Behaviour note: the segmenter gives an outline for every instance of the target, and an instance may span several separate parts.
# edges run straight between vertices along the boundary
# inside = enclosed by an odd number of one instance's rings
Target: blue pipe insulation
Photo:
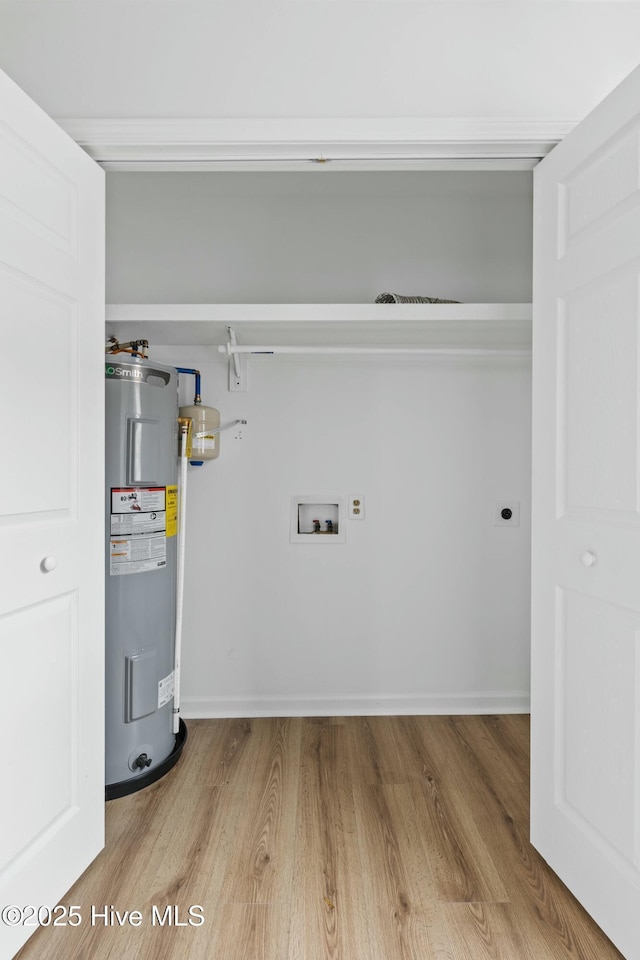
[[[192,368],[175,367],[179,374],[187,374],[195,376],[195,390],[194,405],[198,405],[201,404],[201,376],[200,371]]]

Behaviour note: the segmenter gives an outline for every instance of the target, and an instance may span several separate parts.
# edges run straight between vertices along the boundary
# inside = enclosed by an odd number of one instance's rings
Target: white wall
[[[531,297],[532,180],[531,173],[339,173],[316,169],[302,173],[120,173],[107,175],[107,298],[109,302],[181,303],[238,302],[371,302],[384,291],[474,302],[528,302]]]
[[[204,402],[219,407],[223,420],[247,418],[241,440],[225,433],[220,461],[190,471],[183,696],[186,715],[527,710],[529,682],[530,372],[520,360],[458,362],[251,360],[249,393],[228,393],[225,365],[214,348],[151,348],[153,358],[203,369]],[[111,302],[370,301],[383,290],[458,298],[469,301],[527,300],[531,292],[531,174],[275,174],[243,174],[111,175],[108,186],[108,289]],[[366,496],[366,520],[347,523],[347,543],[318,546],[290,543],[290,497],[298,493],[348,497],[355,492]],[[500,499],[522,502],[520,528],[494,527],[495,502]]]
[[[405,2],[401,0],[338,0],[165,2],[154,0],[119,2],[6,0],[0,3],[0,66],[54,117],[191,117],[222,118],[307,117],[486,117],[579,120],[640,62],[640,4],[607,2]]]
[[[251,361],[249,393],[227,393],[225,367],[211,348],[164,348],[151,350],[156,359],[201,367],[205,402],[219,407],[223,419],[247,418],[240,440],[232,429],[223,436],[220,460],[190,471],[185,634],[183,658],[183,700],[185,715],[320,714],[527,709],[529,681],[530,375],[522,361],[447,363],[425,362],[319,361],[266,358]],[[322,546],[290,544],[290,496],[298,494],[365,495],[366,520],[347,522],[347,543]],[[501,498],[523,503],[520,528],[495,528],[494,502]]]

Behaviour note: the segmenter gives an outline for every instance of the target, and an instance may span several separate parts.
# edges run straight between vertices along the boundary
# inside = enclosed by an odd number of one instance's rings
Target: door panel
[[[560,186],[561,214],[560,226],[563,236],[559,253],[564,254],[568,245],[577,238],[582,231],[597,230],[603,223],[625,201],[634,200],[640,190],[640,138],[635,128],[627,137],[622,132],[614,142],[604,144],[593,152],[585,164],[576,168]]]
[[[640,387],[639,363],[640,209],[640,71],[635,72],[537,167],[534,176],[533,483],[532,548],[532,842],[629,960],[640,959],[640,646],[640,521],[639,512]]]
[[[558,347],[563,362],[558,369],[560,400],[562,408],[558,474],[560,511],[574,515],[577,510],[617,511],[638,521],[638,348],[637,331],[639,278],[636,264],[610,276],[602,277],[594,284],[560,300],[558,307],[559,328]]]
[[[48,514],[50,519],[68,519],[77,513],[75,466],[78,462],[77,439],[77,412],[74,401],[77,395],[77,362],[73,360],[78,353],[78,303],[24,275],[5,269],[0,271],[0,299],[11,322],[3,332],[3,346],[7,356],[19,359],[16,363],[8,364],[5,376],[7,393],[19,399],[20,448],[21,474],[18,484],[4,471],[0,476],[0,516],[15,518]],[[2,429],[5,449],[10,449],[12,431],[17,424],[7,416]],[[61,422],[68,426],[60,430]]]
[[[77,259],[78,229],[78,187],[73,178],[46,155],[50,144],[39,149],[34,141],[29,142],[8,122],[0,122],[0,168],[4,171],[0,188],[0,211],[4,217],[13,219],[16,224],[22,225],[31,237],[39,237],[46,243]],[[24,124],[27,137],[34,132],[35,123]]]
[[[560,758],[557,801],[576,825],[588,835],[595,831],[599,843],[616,859],[633,865],[635,858],[635,838],[639,824],[640,811],[635,803],[638,762],[635,749],[636,725],[636,698],[639,615],[574,591],[558,591],[558,689],[563,691],[558,720],[557,750]],[[594,709],[593,704],[605,699],[610,708],[600,717]]]
[[[104,459],[104,176],[102,170],[6,77],[0,73],[0,296],[3,346],[0,490],[0,650],[4,682],[0,717],[5,736],[4,788],[0,792],[0,905],[55,905],[101,849],[104,835],[104,702],[103,495]],[[0,958],[12,958],[33,928],[0,924]]]
[[[21,804],[21,815],[11,831],[2,831],[1,861],[8,864],[28,849],[34,836],[46,841],[46,833],[59,829],[63,818],[71,814],[79,799],[77,765],[74,761],[79,737],[77,701],[74,695],[73,682],[78,660],[77,593],[73,593],[36,604],[0,617],[0,643],[3,649],[15,649],[13,660],[16,681],[28,681],[30,701],[47,717],[47,736],[55,744],[69,745],[71,749],[44,749],[42,725],[27,718],[21,725],[20,737],[9,738],[7,768],[24,788]]]

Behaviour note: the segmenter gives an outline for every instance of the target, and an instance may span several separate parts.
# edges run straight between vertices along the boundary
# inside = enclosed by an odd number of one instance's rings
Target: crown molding
[[[57,123],[97,161],[109,170],[211,169],[422,169],[497,168],[530,169],[570,132],[574,122],[485,118],[257,119],[60,119]]]

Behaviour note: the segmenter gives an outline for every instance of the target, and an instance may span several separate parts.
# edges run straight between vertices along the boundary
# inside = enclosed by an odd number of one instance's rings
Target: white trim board
[[[57,120],[59,125],[107,170],[158,170],[257,169],[360,170],[386,169],[531,169],[574,127],[574,121],[552,121],[491,118],[338,118],[250,119],[106,119],[70,118]]]
[[[181,715],[186,719],[254,717],[366,716],[419,715],[456,715],[521,714],[530,712],[530,699],[528,691],[506,692],[397,695],[384,695],[376,696],[359,694],[334,696],[279,696],[183,697],[181,701]]]

